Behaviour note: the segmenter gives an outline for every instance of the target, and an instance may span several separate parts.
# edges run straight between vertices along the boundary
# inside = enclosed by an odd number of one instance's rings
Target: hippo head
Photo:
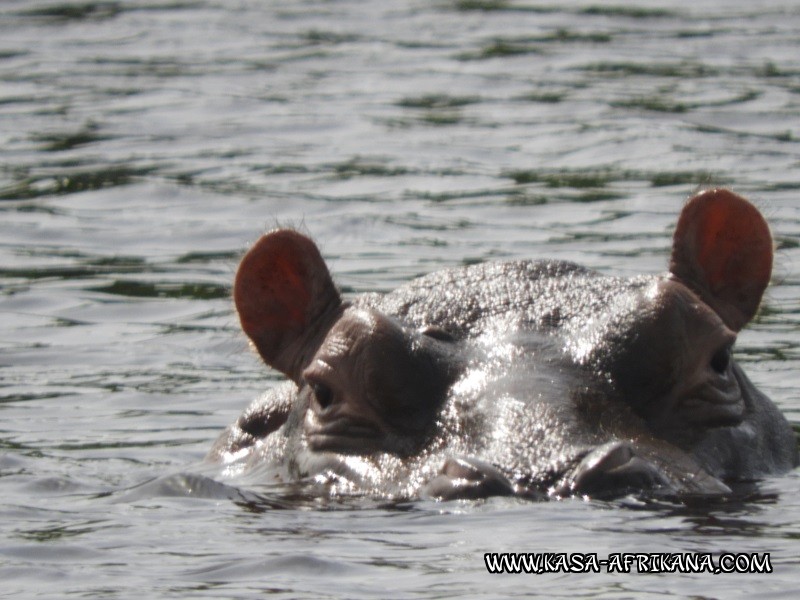
[[[318,249],[310,239],[293,230],[276,230],[263,236],[243,259],[235,280],[234,299],[243,328],[266,363],[285,374],[297,384],[300,397],[308,400],[303,427],[311,450],[361,454],[383,451],[403,456],[413,453],[424,441],[450,385],[457,375],[459,362],[453,360],[449,336],[436,329],[413,329],[376,310],[356,307],[343,303]]]
[[[617,311],[612,315],[602,342],[595,349],[596,363],[611,376],[627,401],[647,422],[652,431],[673,442],[686,446],[709,428],[738,425],[745,417],[750,397],[756,391],[733,360],[731,353],[737,334],[754,316],[770,277],[773,257],[771,236],[767,224],[757,209],[744,199],[726,190],[711,190],[695,195],[682,211],[674,236],[669,275],[650,281],[638,291],[628,310]]]
[[[725,492],[722,479],[754,477],[791,468],[799,462],[793,431],[775,406],[749,382],[730,354],[739,331],[754,317],[772,272],[772,239],[766,221],[748,201],[726,190],[709,190],[690,198],[677,223],[668,274],[625,279],[604,276],[568,263],[531,261],[477,265],[430,274],[377,299],[364,295],[352,304],[344,303],[314,242],[294,230],[275,230],[263,236],[243,258],[235,281],[234,298],[243,329],[265,362],[293,380],[292,393],[273,395],[246,412],[220,445],[219,456],[263,439],[283,425],[290,450],[271,455],[278,463],[288,457],[290,476],[322,472],[369,474],[374,490],[416,485],[445,464],[426,490],[437,498],[534,492],[550,485],[555,495],[615,493],[631,489],[664,488],[706,493]]]

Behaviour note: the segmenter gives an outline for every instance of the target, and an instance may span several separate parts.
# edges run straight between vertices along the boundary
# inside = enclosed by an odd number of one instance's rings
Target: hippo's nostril
[[[315,382],[309,384],[316,402],[320,408],[324,410],[332,404],[334,400],[334,394],[330,387],[322,383]]]

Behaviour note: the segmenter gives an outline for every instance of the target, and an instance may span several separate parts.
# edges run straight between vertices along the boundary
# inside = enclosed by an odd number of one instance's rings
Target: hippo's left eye
[[[421,334],[436,340],[444,342],[454,342],[455,338],[452,333],[440,327],[432,325],[429,325],[418,329]]]
[[[718,350],[713,356],[710,362],[711,368],[717,373],[721,375],[727,371],[731,359],[732,347],[729,345]]]
[[[316,401],[321,408],[324,409],[331,405],[333,401],[333,392],[330,387],[322,383],[316,382],[310,382],[309,385]]]

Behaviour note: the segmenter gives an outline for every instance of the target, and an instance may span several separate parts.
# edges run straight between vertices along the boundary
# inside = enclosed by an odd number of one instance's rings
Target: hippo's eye
[[[309,382],[309,386],[318,405],[323,409],[331,405],[333,401],[333,392],[330,387],[322,383],[316,382]]]
[[[421,334],[436,340],[444,342],[455,342],[455,337],[450,332],[437,326],[428,325],[419,330]]]
[[[711,368],[717,373],[721,375],[726,372],[730,362],[731,356],[731,346],[725,346],[717,351],[713,356],[710,362]]]

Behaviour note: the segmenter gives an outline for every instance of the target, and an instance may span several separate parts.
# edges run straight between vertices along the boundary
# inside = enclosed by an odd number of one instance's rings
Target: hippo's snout
[[[735,426],[742,422],[745,412],[745,404],[737,387],[724,390],[713,388],[705,388],[696,395],[691,395],[683,401],[683,408],[688,420],[697,424],[709,427],[726,426]]]
[[[380,450],[383,433],[372,423],[362,419],[342,416],[336,417],[329,417],[321,416],[313,411],[309,411],[306,416],[304,427],[307,441],[310,448],[315,451],[328,451],[349,454],[362,453],[371,449],[375,451]]]

